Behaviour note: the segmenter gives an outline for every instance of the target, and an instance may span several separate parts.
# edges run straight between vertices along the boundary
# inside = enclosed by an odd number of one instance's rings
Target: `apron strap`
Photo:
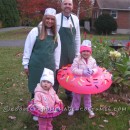
[[[40,34],[40,27],[37,27],[38,31],[38,35],[37,38],[39,38]],[[35,47],[35,43],[32,50],[32,53]],[[35,40],[35,42],[36,42],[36,41]]]
[[[74,27],[75,27],[72,16],[70,15],[73,26]]]
[[[63,24],[63,14],[62,12],[61,21],[61,28]],[[71,20],[73,25],[73,27],[75,27],[73,19],[71,15],[70,16]]]
[[[63,14],[62,12],[61,19],[61,28],[63,24]]]
[[[40,27],[36,27],[38,28],[38,39],[40,35]]]

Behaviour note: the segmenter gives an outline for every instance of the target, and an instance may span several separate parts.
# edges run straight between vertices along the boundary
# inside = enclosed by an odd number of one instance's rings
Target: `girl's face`
[[[41,87],[45,90],[50,91],[48,90],[52,87],[52,83],[48,82],[50,81],[44,80],[42,81],[41,82]]]
[[[91,52],[86,50],[81,52],[81,56],[85,59],[87,59],[91,56]]]
[[[55,16],[50,15],[46,15],[45,22],[45,26],[48,28],[52,28],[50,27],[54,26],[55,22]]]

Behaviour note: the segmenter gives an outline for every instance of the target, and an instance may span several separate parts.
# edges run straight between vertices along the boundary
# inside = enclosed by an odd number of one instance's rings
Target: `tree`
[[[95,22],[94,25],[98,34],[110,34],[111,32],[116,30],[117,28],[117,23],[113,17],[108,14],[103,14],[99,16]]]
[[[8,0],[1,0],[0,3],[1,7],[0,5],[0,13],[1,11],[0,16],[0,20],[2,21],[2,25],[3,27],[7,27],[18,26],[19,24],[19,13],[17,7],[17,5],[15,0],[10,0],[12,1]]]
[[[57,0],[49,0],[49,3],[48,0],[31,0],[31,3],[30,0],[17,0],[18,4],[18,9],[19,7],[20,14],[22,21],[22,23],[26,25],[27,24],[32,24],[36,22],[36,24],[41,20],[42,16],[43,13],[46,8],[49,7],[55,8],[57,11],[60,6],[59,7],[59,2],[61,1]]]
[[[48,7],[52,7],[56,9],[58,13],[60,10],[61,12],[61,9],[60,4],[61,0],[49,0],[49,3],[48,0],[31,0],[31,3],[30,0],[17,0],[19,9],[21,13],[21,15],[31,15],[38,11],[42,11],[43,9],[43,11]],[[92,1],[90,0],[74,0],[74,13],[76,13],[78,17],[79,16],[83,14],[85,14],[85,15],[89,12],[90,12],[92,4]]]
[[[31,3],[30,0],[17,0],[18,4],[18,9],[19,7],[20,14],[22,21],[26,21],[30,23],[30,21],[34,22],[34,20],[35,20],[39,21],[41,19],[42,15],[41,15],[47,7],[51,7],[56,9],[58,11],[56,12],[61,12],[61,0],[49,0],[49,3],[48,0],[31,0]],[[74,4],[74,10],[73,10],[75,14],[77,14],[78,17],[79,15],[81,19],[85,19],[87,17],[85,16],[90,17],[91,13],[91,8],[92,4],[91,0],[73,0]]]
[[[92,6],[92,0],[75,0],[73,1],[74,3],[74,13],[75,11],[77,15],[80,19],[84,19],[84,17],[88,17],[89,18],[91,14]]]

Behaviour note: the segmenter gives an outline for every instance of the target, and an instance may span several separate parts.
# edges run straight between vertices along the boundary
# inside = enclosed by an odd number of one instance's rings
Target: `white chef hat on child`
[[[40,82],[44,80],[46,80],[52,83],[52,87],[54,84],[54,72],[52,70],[45,68],[44,69],[44,70],[40,80]]]
[[[91,41],[89,40],[85,40],[83,41],[81,46],[86,46],[91,47]]]
[[[44,15],[49,15],[56,16],[56,10],[53,8],[47,8],[45,11]]]
[[[84,40],[81,45],[80,48],[80,52],[85,51],[86,50],[91,52],[92,54],[91,41],[89,40]]]

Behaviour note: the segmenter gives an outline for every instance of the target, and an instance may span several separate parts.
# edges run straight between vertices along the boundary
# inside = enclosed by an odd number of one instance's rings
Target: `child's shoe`
[[[96,117],[95,116],[94,112],[90,109],[88,111],[89,115],[89,119],[90,118]]]
[[[33,116],[33,120],[36,121],[38,121],[38,117],[37,116]]]
[[[71,109],[68,113],[69,116],[73,116],[74,114],[74,109]]]

